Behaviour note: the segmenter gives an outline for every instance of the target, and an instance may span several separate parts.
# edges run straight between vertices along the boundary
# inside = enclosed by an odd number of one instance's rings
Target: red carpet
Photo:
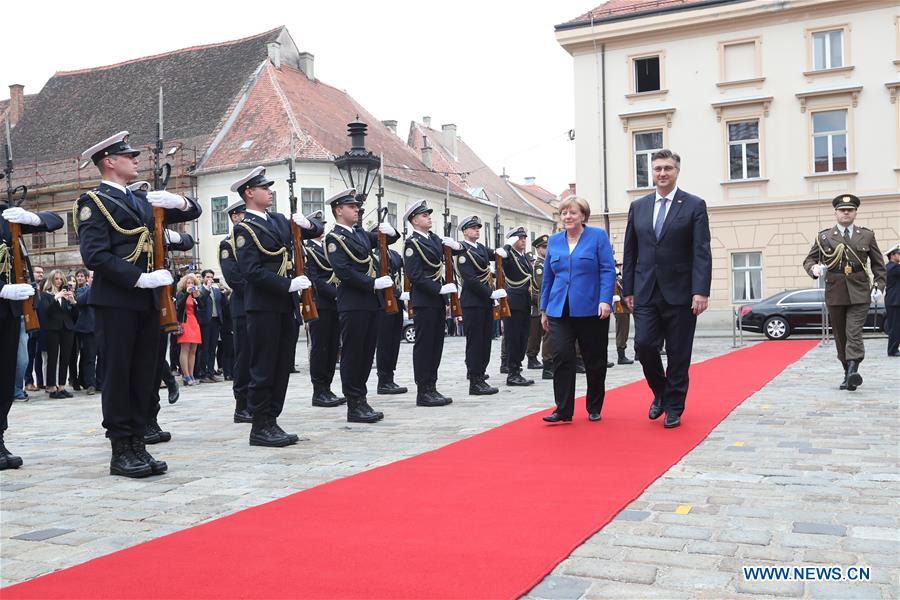
[[[581,401],[574,424],[549,426],[540,421],[541,412],[431,452],[323,485],[0,591],[2,598],[464,598],[513,598],[529,590],[581,543],[611,520],[622,508],[702,440],[730,411],[816,345],[814,341],[766,342],[701,363],[691,368],[691,387],[682,428],[669,431],[646,417],[650,396],[643,381],[609,391],[600,424],[588,423]]]

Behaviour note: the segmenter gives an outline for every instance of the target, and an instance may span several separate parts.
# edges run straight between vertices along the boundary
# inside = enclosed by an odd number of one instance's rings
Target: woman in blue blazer
[[[584,225],[590,215],[590,205],[583,198],[573,197],[562,202],[559,207],[561,220],[564,230],[550,237],[545,261],[540,303],[542,327],[549,332],[553,350],[555,411],[543,419],[551,423],[571,421],[574,410],[576,341],[584,358],[587,380],[587,412],[590,421],[599,421],[605,392],[609,319],[615,282],[615,265],[608,234],[602,229]]]

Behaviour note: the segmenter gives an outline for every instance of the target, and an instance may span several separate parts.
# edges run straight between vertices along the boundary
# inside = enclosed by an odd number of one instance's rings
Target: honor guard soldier
[[[532,260],[534,283],[532,287],[530,331],[528,339],[526,355],[528,363],[528,369],[542,369],[544,365],[536,358],[540,352],[544,335],[549,333],[543,331],[541,324],[539,302],[540,304],[540,291],[542,283],[544,267],[544,258],[546,253],[549,236],[545,234],[537,238],[532,242],[533,256]]]
[[[338,397],[332,392],[331,387],[335,372],[340,342],[340,327],[337,308],[338,282],[323,244],[324,230],[320,238],[308,240],[305,245],[307,259],[305,264],[307,275],[313,284],[314,297],[319,318],[308,323],[311,343],[309,358],[309,371],[313,387],[312,406],[317,407],[338,407],[347,400]],[[317,219],[324,225],[328,222],[324,220],[322,211],[318,211],[309,217]]]
[[[201,209],[197,201],[162,190],[148,192],[145,198],[139,197],[125,186],[138,177],[138,152],[128,144],[128,131],[122,131],[85,151],[81,158],[90,158],[100,171],[101,181],[98,187],[82,195],[73,206],[73,219],[77,231],[82,259],[86,267],[94,272],[89,304],[94,307],[99,353],[103,362],[102,404],[103,424],[112,446],[110,474],[130,477],[142,477],[166,472],[167,463],[155,459],[147,452],[144,440],[150,414],[156,399],[158,347],[161,337],[159,331],[159,287],[172,284],[173,278],[168,270],[152,270],[153,207],[165,209],[165,223],[186,222],[200,217]]]
[[[343,392],[347,402],[347,422],[373,423],[383,419],[383,413],[374,410],[367,402],[367,383],[375,354],[377,339],[377,319],[375,313],[383,308],[383,294],[379,291],[394,285],[390,276],[377,277],[372,252],[377,246],[377,235],[355,226],[362,203],[356,198],[356,189],[347,189],[328,199],[336,222],[335,226],[325,239],[327,255],[339,283],[336,300],[341,334],[340,372]],[[380,223],[378,229],[392,242],[400,238],[395,229],[387,223]]]
[[[844,367],[844,379],[839,388],[853,391],[862,384],[862,377],[857,370],[864,357],[863,329],[871,300],[880,301],[885,285],[886,277],[884,262],[873,231],[854,223],[861,200],[853,194],[841,194],[833,199],[832,203],[835,209],[836,225],[818,233],[803,266],[809,275],[815,279],[825,276],[825,301],[832,327],[838,359]]]
[[[493,305],[495,301],[508,296],[505,289],[494,289],[491,267],[495,254],[505,258],[509,255],[502,247],[492,251],[478,241],[481,235],[482,221],[476,216],[465,217],[459,227],[464,239],[462,241],[463,253],[457,257],[457,266],[460,276],[462,290],[460,300],[465,327],[466,345],[465,358],[470,395],[489,395],[498,393],[498,388],[488,385],[486,371],[490,358],[494,324],[493,315]]]
[[[21,280],[22,273],[13,270],[13,247],[9,224],[18,224],[22,234],[56,231],[63,226],[63,221],[55,212],[31,212],[19,207],[0,202],[0,293],[0,354],[3,358],[0,362],[0,470],[22,467],[23,461],[21,457],[11,454],[5,445],[4,434],[8,426],[8,417],[14,398],[18,348],[22,318],[23,302],[33,302],[35,290],[33,285]]]
[[[388,247],[389,272],[394,284],[394,295],[397,300],[398,311],[394,313],[389,313],[383,310],[379,311],[377,316],[378,322],[377,329],[376,368],[378,380],[377,394],[394,395],[407,393],[408,389],[395,383],[394,378],[401,343],[405,310],[405,303],[409,296],[402,291],[402,269],[403,263],[402,256],[396,251]],[[380,273],[379,252],[376,247],[374,254],[376,273]],[[371,230],[377,234],[377,225]]]
[[[453,400],[437,391],[436,386],[444,342],[447,298],[450,294],[458,293],[458,287],[452,283],[444,283],[444,257],[443,246],[449,246],[457,255],[462,253],[462,245],[448,237],[442,238],[431,232],[433,209],[427,207],[425,199],[412,201],[403,217],[412,225],[414,233],[406,239],[404,254],[404,267],[411,282],[410,302],[414,312],[415,340],[413,354],[414,377],[417,385],[417,405],[430,407],[450,404]]]
[[[616,263],[616,277],[613,300],[613,313],[615,317],[616,339],[616,345],[618,357],[617,364],[622,365],[634,364],[634,360],[629,359],[625,354],[630,331],[631,312],[622,297],[623,292],[622,275],[621,271],[622,265],[621,261]],[[608,368],[611,366],[611,362],[607,364]]]
[[[232,232],[220,242],[219,249],[220,268],[227,284],[231,289],[230,310],[232,322],[234,353],[232,388],[235,401],[233,423],[252,423],[252,416],[247,407],[250,377],[249,362],[249,343],[247,329],[245,305],[245,280],[237,263],[235,237],[235,226],[244,219],[246,205],[243,199],[238,199],[227,206],[225,211],[232,224]]]
[[[886,286],[884,301],[886,315],[883,325],[888,337],[887,355],[893,357],[900,357],[900,243],[889,250],[886,254],[887,258],[886,269]]]
[[[244,219],[233,227],[238,268],[245,279],[244,305],[248,338],[250,379],[247,400],[252,419],[249,443],[253,446],[282,447],[298,442],[296,434],[287,434],[276,422],[283,408],[291,367],[294,324],[300,316],[298,292],[312,286],[304,274],[293,275],[291,225],[284,215],[268,211],[272,204],[273,195],[270,188],[275,182],[267,178],[264,167],[257,167],[232,185],[231,190],[239,195],[246,203]],[[298,212],[290,218],[300,227],[303,238],[312,238],[320,236],[323,228]]]
[[[530,328],[531,300],[534,286],[532,265],[524,252],[528,233],[524,227],[516,227],[508,230],[506,250],[509,254],[509,259],[502,262],[511,315],[504,323],[504,336],[507,340],[508,366],[507,386],[530,386],[535,382],[522,376],[522,361],[525,355]]]

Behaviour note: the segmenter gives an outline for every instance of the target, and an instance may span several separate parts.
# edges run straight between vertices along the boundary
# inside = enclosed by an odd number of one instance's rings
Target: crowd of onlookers
[[[80,267],[72,272],[33,266],[33,275],[39,291],[34,302],[41,328],[25,333],[24,319],[21,325],[14,398],[21,401],[28,400],[30,395],[43,390],[52,399],[71,398],[76,390],[92,395],[102,391],[103,356],[98,355],[95,333],[94,310],[90,305],[92,272]],[[197,272],[185,268],[174,289],[179,330],[169,337],[169,362],[172,372],[182,374],[184,385],[220,382],[223,375],[226,380],[232,379],[233,343],[229,305],[231,290],[219,282],[212,270]]]

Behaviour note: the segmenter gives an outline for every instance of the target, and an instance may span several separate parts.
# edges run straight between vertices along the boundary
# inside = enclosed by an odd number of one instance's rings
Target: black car
[[[821,333],[824,298],[824,289],[811,288],[809,289],[787,290],[774,295],[757,303],[742,307],[738,318],[741,329],[745,331],[763,333],[771,340],[785,340],[793,333]],[[883,331],[885,308],[874,303],[870,304],[864,330]]]

